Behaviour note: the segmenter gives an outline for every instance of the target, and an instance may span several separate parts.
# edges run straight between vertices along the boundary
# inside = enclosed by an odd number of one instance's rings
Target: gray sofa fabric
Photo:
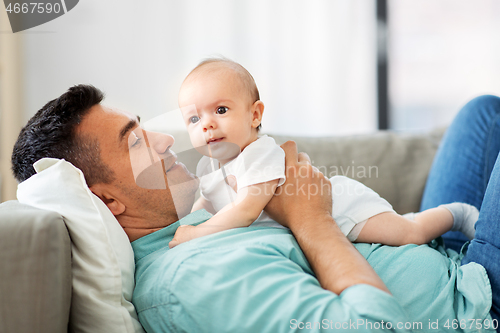
[[[0,333],[9,332],[67,332],[71,298],[71,255],[70,238],[62,217],[56,213],[44,211],[20,204],[16,201],[0,203]],[[279,144],[289,140],[296,140],[299,151],[307,152],[315,165],[329,177],[339,174],[356,179],[372,188],[391,203],[397,212],[402,213],[418,211],[425,182],[435,153],[444,130],[437,130],[429,133],[417,134],[405,134],[390,132],[379,132],[374,134],[345,137],[309,138],[273,136]],[[177,142],[188,142],[187,133],[174,133]],[[183,161],[195,168],[199,155],[187,154],[191,161]]]
[[[21,204],[16,201],[9,201],[0,204],[0,332],[37,332],[44,333],[67,332],[71,299],[71,255],[70,238],[62,217],[54,212],[45,211]]]

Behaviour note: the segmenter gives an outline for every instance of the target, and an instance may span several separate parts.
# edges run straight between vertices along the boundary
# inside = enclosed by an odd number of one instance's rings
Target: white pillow
[[[128,238],[116,219],[102,201],[88,189],[82,172],[67,161],[45,157],[33,164],[37,173],[18,185],[17,195],[19,202],[43,209],[57,212],[63,216],[72,241],[72,297],[70,321],[70,331],[95,333],[96,332],[116,333],[131,332],[144,332],[139,322],[131,300],[134,286],[134,272],[135,268],[133,252]]]

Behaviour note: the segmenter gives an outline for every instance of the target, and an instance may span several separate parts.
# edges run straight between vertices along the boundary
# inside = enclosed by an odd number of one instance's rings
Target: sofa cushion
[[[62,217],[56,213],[31,207],[15,201],[8,201],[0,204],[0,319],[0,332],[67,332],[69,319],[71,296],[71,262],[70,239]]]

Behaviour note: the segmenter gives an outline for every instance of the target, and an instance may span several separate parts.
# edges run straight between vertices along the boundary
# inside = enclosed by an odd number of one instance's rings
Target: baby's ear
[[[253,128],[257,128],[261,123],[264,110],[264,105],[262,101],[258,100],[253,104],[251,109],[252,113],[252,126]]]

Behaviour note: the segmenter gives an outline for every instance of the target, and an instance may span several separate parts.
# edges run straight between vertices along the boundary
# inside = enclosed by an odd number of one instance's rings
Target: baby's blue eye
[[[223,106],[219,106],[221,107],[218,107],[216,113],[219,114],[225,114],[228,110],[228,108]]]
[[[189,122],[194,124],[195,123],[196,123],[201,119],[197,116],[193,116],[189,118]]]

